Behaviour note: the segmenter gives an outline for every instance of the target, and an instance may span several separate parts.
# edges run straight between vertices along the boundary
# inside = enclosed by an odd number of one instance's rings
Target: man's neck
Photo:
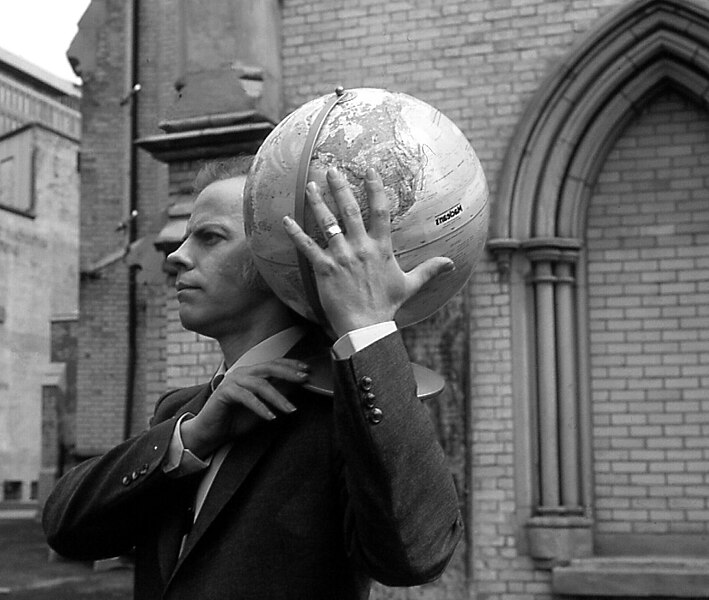
[[[244,321],[245,326],[237,331],[231,332],[217,339],[221,348],[227,369],[233,364],[244,354],[259,343],[296,323],[291,312],[283,305],[272,307],[266,304],[253,314],[249,315]]]

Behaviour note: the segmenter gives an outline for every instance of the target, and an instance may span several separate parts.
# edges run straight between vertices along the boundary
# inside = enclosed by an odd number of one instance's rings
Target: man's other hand
[[[309,366],[299,360],[281,358],[257,365],[230,369],[209,398],[201,411],[193,418],[182,422],[180,432],[184,446],[203,460],[225,443],[251,430],[259,423],[277,418],[277,413],[287,414],[297,410],[269,380],[276,379],[288,382],[303,383],[308,379]]]

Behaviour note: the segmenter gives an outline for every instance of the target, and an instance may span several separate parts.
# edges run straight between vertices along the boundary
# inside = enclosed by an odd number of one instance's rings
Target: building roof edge
[[[61,78],[32,63],[21,57],[1,47],[0,48],[0,63],[4,63],[41,83],[54,89],[63,94],[79,98],[81,95],[80,87],[69,81]]]

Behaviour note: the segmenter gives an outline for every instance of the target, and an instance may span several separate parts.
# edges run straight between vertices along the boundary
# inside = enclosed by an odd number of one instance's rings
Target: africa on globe
[[[346,177],[360,206],[366,225],[369,213],[364,185],[365,172],[370,166],[380,173],[391,208],[392,240],[395,257],[405,272],[431,257],[446,256],[454,261],[456,269],[434,279],[403,305],[395,317],[400,328],[430,317],[465,285],[483,251],[487,230],[489,209],[487,184],[480,162],[471,145],[457,127],[436,108],[409,95],[375,88],[356,88],[317,98],[298,108],[277,125],[258,150],[246,180],[244,192],[244,213],[246,234],[260,273],[283,302],[307,319],[317,320],[317,311],[309,301],[296,250],[282,226],[282,218],[286,215],[297,218],[296,198],[310,180],[319,184],[325,201],[337,217],[338,211],[326,184],[325,173],[333,166]],[[303,230],[324,246],[324,238],[306,205],[300,209]]]

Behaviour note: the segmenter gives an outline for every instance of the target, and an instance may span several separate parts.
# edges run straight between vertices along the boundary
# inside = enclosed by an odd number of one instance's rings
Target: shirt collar
[[[238,367],[242,367],[251,366],[283,357],[305,334],[305,330],[301,326],[295,325],[281,331],[260,342],[246,352],[227,370],[223,359],[210,384],[213,392],[228,372]]]

